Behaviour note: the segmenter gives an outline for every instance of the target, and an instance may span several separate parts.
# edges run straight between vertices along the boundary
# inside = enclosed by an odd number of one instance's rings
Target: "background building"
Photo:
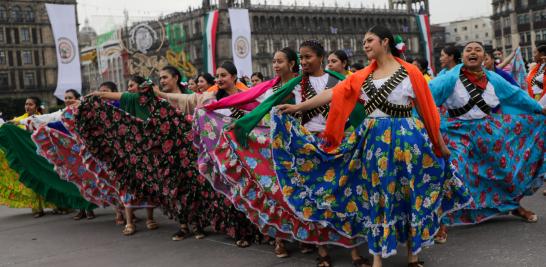
[[[493,45],[493,33],[491,21],[489,17],[481,17],[465,20],[463,20],[440,24],[438,25],[445,28],[446,39],[445,37],[445,42],[457,45],[463,45],[470,41],[474,41],[477,40],[481,42],[485,45],[489,46]]]
[[[24,111],[24,103],[25,97],[33,95],[41,98],[46,106],[52,106],[57,104],[56,98],[52,95],[56,87],[57,71],[56,53],[52,31],[44,3],[76,4],[76,0],[8,0],[0,1],[0,110],[5,118],[10,118],[17,114],[21,115]]]
[[[532,52],[537,43],[546,41],[546,0],[492,0],[493,10],[492,20],[494,33],[494,46],[502,49],[506,55],[512,52],[516,47],[521,46],[524,58],[528,61],[532,61]]]
[[[352,62],[368,63],[361,44],[366,30],[375,25],[384,25],[403,37],[408,47],[407,55],[413,57],[420,55],[423,43],[417,28],[416,14],[423,11],[427,6],[427,1],[390,1],[390,8],[337,7],[281,5],[254,5],[249,0],[237,1],[218,0],[213,5],[209,0],[204,0],[200,8],[166,15],[158,20],[137,22],[119,29],[117,37],[97,39],[105,39],[109,41],[97,41],[97,64],[103,66],[95,68],[101,72],[103,80],[108,79],[125,83],[131,74],[138,74],[144,76],[156,76],[159,69],[168,64],[176,66],[186,78],[195,76],[203,67],[203,53],[204,17],[209,10],[219,9],[216,58],[218,64],[227,60],[232,60],[231,41],[231,28],[229,22],[228,8],[247,8],[249,12],[252,40],[251,46],[253,71],[259,71],[269,77],[274,76],[271,60],[275,51],[284,47],[290,47],[297,50],[300,43],[308,39],[315,39],[321,41],[327,51],[341,49],[346,51]],[[137,45],[138,41],[134,33],[146,31],[145,47]],[[122,60],[115,65],[107,65],[115,59]],[[113,68],[118,68],[114,75],[109,74]],[[100,60],[107,58],[111,61]],[[121,88],[127,87],[122,83]]]

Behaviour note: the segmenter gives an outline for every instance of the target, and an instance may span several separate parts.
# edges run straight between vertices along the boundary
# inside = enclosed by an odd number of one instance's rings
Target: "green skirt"
[[[47,202],[51,203],[60,208],[66,208],[90,210],[97,207],[85,200],[80,194],[76,186],[69,182],[62,180],[54,170],[54,167],[47,160],[36,153],[36,146],[31,139],[31,133],[9,124],[5,124],[0,127],[0,148],[4,152],[10,168],[16,171],[19,175],[19,181],[40,196]]]

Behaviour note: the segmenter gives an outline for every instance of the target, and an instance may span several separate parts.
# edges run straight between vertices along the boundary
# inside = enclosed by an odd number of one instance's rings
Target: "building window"
[[[28,65],[32,64],[32,55],[31,51],[27,50],[24,50],[22,53],[22,61],[23,65]]]
[[[35,17],[34,14],[34,12],[31,6],[27,6],[24,11],[23,17],[24,15],[24,20],[28,22],[33,22]]]
[[[22,20],[21,8],[18,6],[14,6],[12,7],[11,8],[11,17],[12,21],[19,22],[23,21]]]
[[[4,50],[0,50],[0,65],[5,65],[6,63],[6,52]]]
[[[9,78],[9,74],[7,73],[0,73],[0,89],[9,89],[10,87]]]
[[[467,26],[463,26],[462,29],[463,31],[467,31]]]
[[[25,72],[23,78],[24,87],[26,88],[33,87],[36,85],[36,80],[35,73],[33,72]]]
[[[0,21],[4,21],[7,20],[8,16],[6,7],[4,6],[0,6]]]
[[[478,25],[475,25],[475,29],[478,29]]]
[[[5,41],[4,28],[1,28],[0,26],[0,43],[6,42]]]
[[[30,32],[29,28],[21,28],[20,31],[21,38],[21,42],[30,42]]]
[[[487,31],[485,34],[485,37],[489,37],[489,33]]]

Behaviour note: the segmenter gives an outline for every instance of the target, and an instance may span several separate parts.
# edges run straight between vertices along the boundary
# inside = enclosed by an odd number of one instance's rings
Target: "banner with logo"
[[[252,73],[251,43],[251,35],[249,15],[247,9],[228,9],[231,26],[232,36],[232,46],[233,62],[237,68],[239,77],[245,76],[250,77]]]
[[[75,5],[46,4],[46,8],[51,25],[55,42],[57,57],[57,70],[58,74],[57,83],[57,87],[54,94],[58,99],[64,99],[64,92],[69,89],[74,89],[80,93],[82,85],[77,33]]]

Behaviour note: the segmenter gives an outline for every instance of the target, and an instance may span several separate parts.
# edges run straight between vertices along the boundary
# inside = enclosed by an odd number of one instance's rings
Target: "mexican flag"
[[[205,28],[203,39],[203,70],[213,75],[215,74],[216,66],[216,37],[218,22],[218,10],[213,10],[206,14],[204,18],[204,22]]]

